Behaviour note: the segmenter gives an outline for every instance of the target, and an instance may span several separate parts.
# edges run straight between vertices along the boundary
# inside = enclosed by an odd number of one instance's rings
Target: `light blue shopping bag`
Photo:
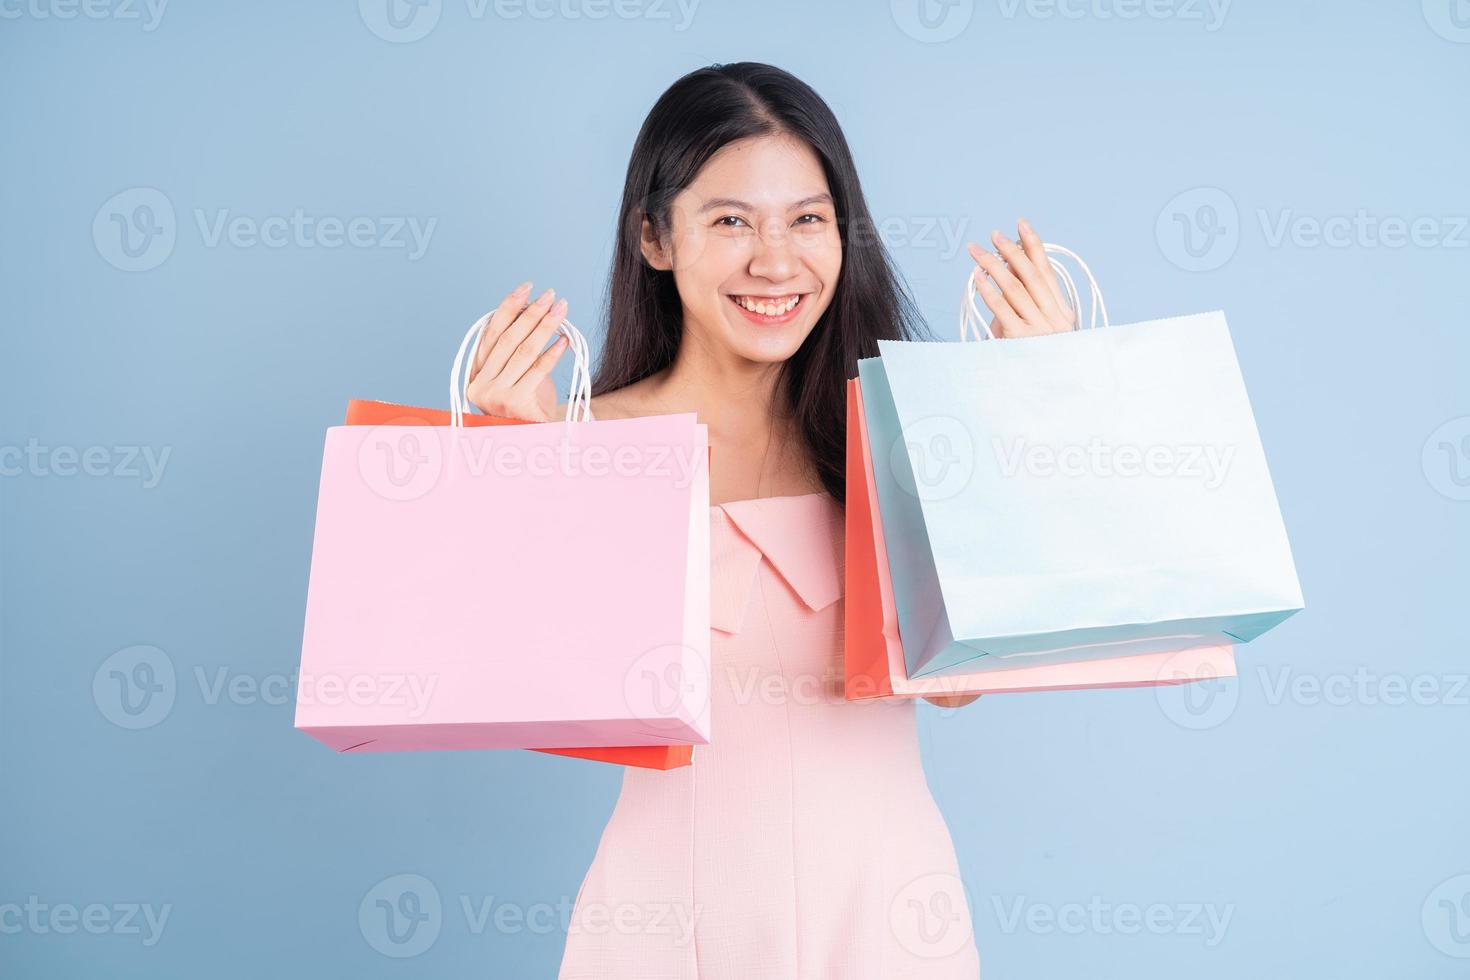
[[[908,673],[913,678],[1185,649],[1249,641],[1304,607],[1293,559],[1224,315],[1216,312],[1124,325],[1105,325],[1048,336],[953,343],[879,341],[880,357],[859,360],[859,370],[878,496]]]

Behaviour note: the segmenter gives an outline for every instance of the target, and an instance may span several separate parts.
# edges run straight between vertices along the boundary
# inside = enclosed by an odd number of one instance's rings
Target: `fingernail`
[[[564,314],[567,311],[568,303],[564,298],[556,303],[552,310],[553,314],[558,315]]]
[[[541,306],[549,306],[554,298],[554,289],[548,289],[539,297],[536,303]]]
[[[1019,219],[1019,225],[1022,230],[1026,232],[1032,231],[1028,221],[1024,218]]]
[[[533,285],[531,281],[526,281],[520,285],[514,290],[512,295],[520,297],[528,295]]]

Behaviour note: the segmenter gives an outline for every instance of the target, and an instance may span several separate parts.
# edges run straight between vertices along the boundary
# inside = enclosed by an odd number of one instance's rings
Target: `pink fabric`
[[[929,791],[920,761],[913,701],[896,699],[852,702],[844,700],[842,653],[843,529],[841,507],[825,493],[732,502],[711,508],[711,743],[695,747],[692,766],[667,772],[626,769],[620,795],[577,897],[559,977],[563,980],[793,980],[977,979],[979,964],[951,837]]]

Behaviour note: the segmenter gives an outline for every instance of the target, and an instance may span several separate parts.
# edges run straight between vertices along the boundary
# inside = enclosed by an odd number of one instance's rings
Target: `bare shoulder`
[[[647,397],[648,379],[644,379],[621,388],[595,396],[591,400],[591,411],[594,419],[605,420],[623,418],[632,418],[659,413],[656,408]],[[566,407],[564,403],[557,407],[558,416],[564,415]]]

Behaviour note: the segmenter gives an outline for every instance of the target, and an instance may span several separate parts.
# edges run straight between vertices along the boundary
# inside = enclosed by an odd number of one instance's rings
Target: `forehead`
[[[696,207],[705,199],[720,197],[746,201],[758,207],[780,208],[802,199],[830,191],[820,159],[804,141],[788,134],[751,137],[728,144],[711,157],[684,192]]]

